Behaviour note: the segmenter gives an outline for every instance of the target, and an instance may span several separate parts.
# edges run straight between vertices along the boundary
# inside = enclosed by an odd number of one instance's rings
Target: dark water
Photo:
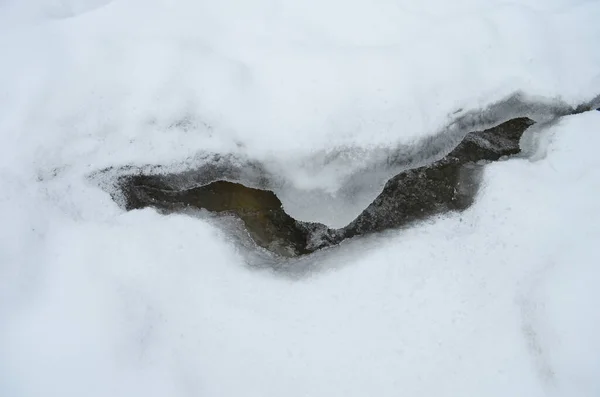
[[[126,201],[125,205],[128,210],[146,207],[154,207],[165,213],[178,212],[191,209],[204,209],[212,212],[233,215],[242,220],[249,234],[258,245],[282,256],[289,257],[307,254],[319,249],[337,244],[345,239],[405,226],[448,211],[461,211],[472,205],[479,188],[483,164],[520,153],[519,141],[523,133],[534,122],[527,118],[516,118],[491,129],[469,133],[461,143],[443,159],[426,166],[405,171],[390,179],[379,196],[350,224],[340,229],[328,229],[325,225],[296,221],[284,212],[281,202],[273,192],[247,187],[241,184],[224,181],[218,181],[199,187],[178,190],[169,178],[177,178],[177,175],[131,175],[121,177],[118,184]]]

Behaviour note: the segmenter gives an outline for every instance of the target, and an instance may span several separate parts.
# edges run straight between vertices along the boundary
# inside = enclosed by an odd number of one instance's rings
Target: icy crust
[[[108,168],[91,174],[92,179],[110,193],[120,205],[125,206],[118,185],[120,178],[135,174],[161,175],[161,183],[165,188],[181,191],[203,186],[218,180],[240,183],[250,187],[274,191],[282,202],[286,212],[297,220],[322,223],[329,227],[336,228],[345,226],[356,218],[380,194],[387,180],[403,171],[432,163],[444,157],[458,145],[469,132],[485,130],[519,117],[527,117],[542,125],[546,125],[565,115],[580,113],[600,106],[600,97],[574,108],[560,102],[536,102],[520,94],[516,94],[485,109],[455,115],[454,121],[437,133],[421,139],[411,145],[399,145],[395,147],[368,150],[346,149],[317,154],[305,161],[314,167],[317,174],[319,169],[353,169],[353,173],[331,185],[312,189],[295,187],[292,181],[285,179],[285,173],[277,173],[269,162],[264,164],[234,155],[206,154],[197,156],[191,161],[165,165],[132,166]],[[357,157],[361,157],[360,168],[351,161]]]

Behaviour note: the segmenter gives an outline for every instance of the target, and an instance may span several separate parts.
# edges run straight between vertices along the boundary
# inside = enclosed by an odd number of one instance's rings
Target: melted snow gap
[[[287,214],[276,194],[270,190],[253,188],[225,180],[218,180],[198,187],[178,189],[176,180],[178,175],[146,174],[142,173],[120,176],[117,184],[125,207],[128,211],[152,206],[165,214],[195,210],[207,210],[211,212],[234,216],[242,221],[245,229],[256,245],[282,257],[292,257],[309,254],[323,248],[335,245],[346,239],[406,226],[449,211],[462,211],[472,204],[479,187],[481,171],[484,163],[520,153],[519,141],[524,131],[534,123],[530,118],[516,118],[491,129],[471,133],[450,153],[442,159],[429,165],[408,170],[397,175],[387,182],[382,192],[359,216],[343,228],[333,229],[319,223],[298,221]],[[219,173],[217,167],[213,172]]]
[[[479,189],[483,167],[487,163],[516,155],[531,156],[531,148],[521,151],[520,141],[526,129],[537,122],[537,127],[553,122],[561,116],[583,112],[595,108],[599,98],[574,109],[558,102],[552,105],[527,102],[517,94],[481,112],[469,112],[458,116],[445,130],[410,147],[402,147],[387,153],[383,163],[359,173],[351,180],[346,182],[345,192],[364,198],[371,197],[358,212],[339,228],[320,222],[312,222],[295,216],[286,200],[294,189],[283,189],[276,176],[269,174],[259,162],[243,161],[227,155],[212,155],[204,159],[202,165],[175,172],[161,166],[110,168],[93,175],[122,207],[128,210],[152,207],[165,214],[180,212],[192,214],[196,211],[207,211],[218,214],[221,219],[238,220],[238,227],[228,227],[229,232],[246,234],[254,245],[280,258],[307,255],[324,248],[334,246],[347,239],[408,226],[451,211],[462,211],[471,206]],[[358,189],[351,181],[366,181],[369,188]],[[321,210],[319,203],[310,202],[315,213]],[[383,188],[376,188],[384,176]],[[509,115],[520,115],[506,120]],[[303,194],[299,193],[295,197],[301,199]]]

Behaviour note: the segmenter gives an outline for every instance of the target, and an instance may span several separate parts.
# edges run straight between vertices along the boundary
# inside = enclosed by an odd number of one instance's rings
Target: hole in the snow
[[[178,191],[162,187],[144,178],[131,178],[127,196],[129,209],[142,208],[149,205],[165,212],[175,212],[191,208],[204,209],[211,212],[237,216],[242,221],[253,240],[259,245],[282,256],[296,256],[311,252],[308,240],[310,232],[308,224],[298,222],[285,213],[281,202],[272,191],[250,188],[240,184],[226,181],[216,181],[204,186]]]
[[[278,197],[271,191],[252,188],[236,183],[220,180],[198,187],[185,189],[175,188],[178,174],[142,174],[121,176],[118,184],[122,192],[127,210],[154,207],[165,213],[179,212],[194,209],[203,209],[216,213],[233,215],[239,218],[256,244],[280,256],[290,257],[308,254],[322,248],[337,244],[345,239],[408,225],[448,211],[461,211],[469,207],[473,202],[479,187],[481,171],[484,163],[520,153],[519,141],[524,131],[535,122],[527,118],[516,118],[490,129],[469,133],[461,143],[443,159],[426,166],[405,171],[390,179],[379,196],[350,224],[340,229],[329,229],[325,225],[298,221],[286,214]]]

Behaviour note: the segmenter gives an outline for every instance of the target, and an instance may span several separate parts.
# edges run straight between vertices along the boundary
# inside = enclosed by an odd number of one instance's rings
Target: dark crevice
[[[296,221],[284,212],[281,202],[272,191],[250,188],[239,184],[226,181],[217,181],[201,187],[179,191],[172,190],[143,177],[124,180],[123,185],[127,190],[127,210],[138,209],[149,206],[154,207],[166,213],[179,212],[192,208],[203,209],[216,213],[234,215],[242,220],[248,232],[256,244],[280,255],[290,257],[310,253],[308,239],[309,233],[305,223]]]
[[[124,206],[128,210],[153,207],[165,213],[179,212],[191,209],[204,209],[212,212],[233,215],[242,220],[248,232],[256,244],[280,256],[289,257],[308,254],[317,250],[337,244],[349,238],[406,226],[449,211],[461,211],[472,205],[480,185],[483,164],[520,153],[519,141],[524,131],[535,122],[528,118],[516,118],[489,129],[469,133],[461,143],[445,157],[429,165],[407,170],[390,179],[379,196],[351,223],[340,229],[330,229],[321,224],[297,221],[284,212],[280,199],[271,191],[251,188],[238,183],[220,180],[198,187],[183,189],[173,188],[175,175],[145,174],[123,175],[118,179],[118,187],[124,199]]]

